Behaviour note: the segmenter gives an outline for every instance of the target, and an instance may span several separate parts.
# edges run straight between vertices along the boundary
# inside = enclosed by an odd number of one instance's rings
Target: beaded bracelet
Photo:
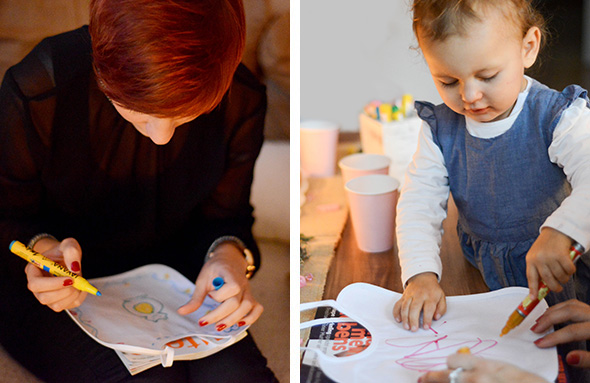
[[[229,242],[236,246],[243,254],[247,263],[246,274],[246,278],[250,279],[256,269],[253,256],[250,250],[246,246],[243,241],[238,238],[234,236],[222,236],[215,240],[208,249],[206,258],[205,259],[205,263],[209,260],[214,256],[214,252],[217,247],[223,243]]]
[[[33,249],[34,249],[34,246],[41,240],[47,238],[52,239],[57,241],[57,240],[54,236],[47,233],[39,233],[31,238],[28,243],[27,246],[28,248]]]

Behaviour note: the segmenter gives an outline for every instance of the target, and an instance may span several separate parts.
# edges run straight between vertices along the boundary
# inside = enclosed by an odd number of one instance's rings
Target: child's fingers
[[[530,296],[536,298],[538,295],[539,277],[537,269],[534,265],[531,265],[528,261],[526,271],[529,290]]]
[[[548,263],[546,267],[549,273],[559,284],[564,284],[568,282],[571,276],[575,271],[575,267],[573,263],[569,257],[555,259]]]
[[[414,332],[419,329],[420,315],[423,309],[424,305],[424,301],[415,299],[413,299],[409,309],[408,318],[410,330]]]
[[[403,300],[400,315],[401,313],[401,320],[403,324],[403,326],[406,330],[410,330],[411,329],[410,320],[410,311],[413,300],[414,300],[413,297],[408,297]]]
[[[433,318],[437,309],[437,302],[430,301],[426,301],[424,304],[423,313],[423,327],[426,331],[427,330],[431,327]]]
[[[576,272],[576,267],[574,263],[569,256],[562,258],[561,257],[559,263],[564,273],[567,277],[568,278]],[[562,282],[563,283],[567,282],[567,280]]]
[[[447,308],[446,302],[446,298],[443,296],[439,301],[435,312],[434,317],[435,320],[439,320],[446,312]]]
[[[402,321],[401,312],[403,297],[402,297],[394,304],[393,313],[394,319],[399,323],[403,322]]]
[[[560,292],[564,289],[559,282],[555,277],[551,268],[546,265],[544,265],[539,268],[539,275],[541,279],[548,288],[552,291],[556,292]]]
[[[559,263],[555,265],[555,266],[552,270],[553,275],[555,279],[556,279],[558,283],[563,284],[567,283],[570,278],[571,274],[568,273],[565,269],[563,264]]]

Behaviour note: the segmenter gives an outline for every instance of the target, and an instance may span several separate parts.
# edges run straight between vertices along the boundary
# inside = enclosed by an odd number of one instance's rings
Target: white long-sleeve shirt
[[[440,258],[440,249],[442,234],[442,221],[446,218],[449,193],[448,174],[442,152],[434,142],[429,124],[423,121],[419,137],[418,147],[408,168],[397,207],[396,230],[403,285],[414,275],[425,272],[435,272],[440,279],[442,272],[442,266]],[[562,167],[568,181],[572,187],[572,192],[546,220],[541,227],[551,227],[569,236],[582,245],[586,250],[590,249],[590,111],[584,99],[576,99],[563,113],[554,131],[552,142],[548,150],[550,161]],[[483,123],[466,118],[466,128],[470,135],[480,138],[490,138],[498,136],[510,129],[522,109],[533,80],[526,76],[527,86],[519,95],[511,114],[503,120]]]

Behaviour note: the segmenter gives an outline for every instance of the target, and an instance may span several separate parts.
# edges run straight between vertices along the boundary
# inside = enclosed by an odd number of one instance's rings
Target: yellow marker
[[[10,251],[41,269],[59,277],[67,277],[72,278],[74,287],[80,290],[99,296],[102,294],[84,278],[72,272],[62,265],[53,261],[37,252],[27,247],[22,243],[18,241],[12,241],[9,246]]]
[[[404,94],[402,97],[401,105],[400,109],[404,117],[408,117],[412,112],[413,108],[413,99],[412,95],[408,94]]]
[[[470,348],[468,347],[462,347],[457,350],[457,353],[462,354],[470,354]]]
[[[391,105],[386,103],[382,103],[379,107],[379,111],[380,121],[385,123],[393,121],[392,120],[392,107]]]
[[[501,337],[507,334],[513,329],[522,323],[524,320],[537,305],[548,294],[549,290],[545,284],[541,281],[539,284],[539,289],[537,298],[533,299],[528,295],[519,305],[510,316],[501,332],[500,337]],[[576,242],[570,249],[570,258],[575,263],[584,252],[583,246]]]

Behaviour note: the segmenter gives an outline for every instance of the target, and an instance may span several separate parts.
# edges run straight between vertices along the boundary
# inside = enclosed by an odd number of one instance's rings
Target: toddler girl
[[[422,314],[423,328],[427,328],[446,311],[445,296],[439,284],[442,270],[439,250],[449,191],[453,195],[459,214],[457,230],[464,255],[481,272],[490,290],[511,286],[529,286],[531,295],[536,295],[541,279],[553,291],[548,298],[549,305],[576,296],[571,278],[576,269],[569,257],[569,248],[575,240],[586,249],[590,248],[590,115],[586,91],[578,86],[569,86],[561,92],[554,91],[523,73],[535,63],[543,38],[544,20],[532,7],[529,0],[492,1],[488,0],[415,0],[413,28],[437,89],[444,103],[438,106],[418,101],[416,107],[423,122],[418,149],[408,170],[397,210],[397,238],[405,292],[394,308],[394,317],[408,329],[417,331]]]

